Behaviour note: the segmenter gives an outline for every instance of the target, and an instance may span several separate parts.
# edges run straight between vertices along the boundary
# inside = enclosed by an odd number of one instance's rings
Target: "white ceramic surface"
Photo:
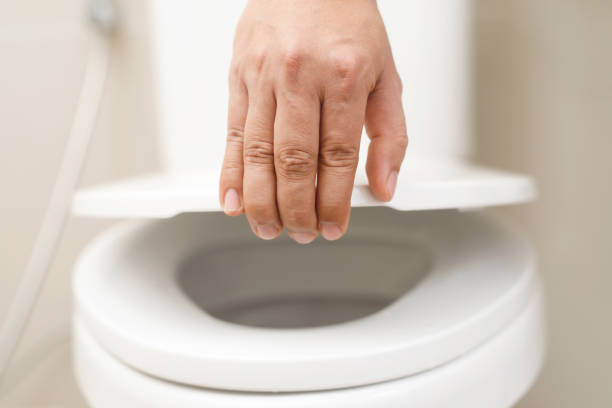
[[[286,238],[263,243],[252,235],[240,220],[229,220],[221,214],[188,214],[170,220],[125,223],[103,235],[79,259],[74,276],[75,310],[80,320],[99,343],[126,364],[146,373],[178,383],[243,391],[311,391],[364,385],[423,372],[458,357],[485,341],[510,322],[525,305],[534,285],[535,255],[522,238],[493,220],[478,214],[461,214],[453,211],[403,213],[384,208],[355,209],[349,234],[336,244],[320,240],[304,248]],[[329,325],[327,319],[301,324],[301,316],[333,314],[347,303],[320,309],[321,300],[350,301],[348,309],[366,307],[366,313]],[[295,302],[309,301],[304,314],[281,315],[296,307]],[[285,324],[280,318],[298,328],[274,328]],[[378,303],[367,313],[367,304]],[[274,304],[279,314],[266,307]]]
[[[75,372],[82,391],[92,408],[124,407],[137,408],[165,408],[170,407],[193,408],[365,408],[403,408],[407,407],[430,408],[504,408],[513,406],[530,387],[538,374],[545,355],[545,340],[543,314],[540,293],[536,290],[523,310],[505,329],[481,346],[444,365],[421,374],[383,383],[360,387],[330,391],[299,393],[268,393],[228,392],[180,385],[154,378],[122,364],[99,345],[79,320],[75,320],[74,359]]]
[[[352,207],[385,206],[404,211],[453,208],[470,209],[498,205],[523,203],[534,198],[537,193],[535,184],[531,178],[520,175],[458,162],[425,161],[412,158],[409,153],[403,168],[401,178],[392,201],[387,203],[380,202],[371,194],[366,177],[362,174],[357,176],[351,202]],[[75,196],[72,210],[75,215],[102,217],[134,217],[167,218],[184,212],[198,212],[221,211],[218,196],[218,173],[213,171],[197,173],[174,173],[170,172],[147,175],[81,190]]]

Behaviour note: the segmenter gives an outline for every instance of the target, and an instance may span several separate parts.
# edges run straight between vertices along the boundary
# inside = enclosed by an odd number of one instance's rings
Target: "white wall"
[[[530,234],[539,249],[550,309],[551,353],[542,377],[520,406],[526,408],[612,407],[612,330],[609,316],[612,309],[612,189],[612,74],[612,2],[592,0],[476,0],[476,122],[480,161],[536,175],[543,193],[538,203],[495,211],[517,221]],[[0,2],[0,231],[0,320],[4,314],[30,250],[57,169],[70,124],[83,70],[87,44],[82,23],[83,0]],[[115,40],[110,82],[84,183],[155,168],[157,155],[153,142],[156,130],[146,19],[146,0],[123,1],[123,30]],[[24,343],[33,345],[41,333],[67,322],[70,311],[69,277],[72,261],[82,246],[109,222],[72,220]],[[38,402],[56,402],[65,388],[48,389],[38,396]]]

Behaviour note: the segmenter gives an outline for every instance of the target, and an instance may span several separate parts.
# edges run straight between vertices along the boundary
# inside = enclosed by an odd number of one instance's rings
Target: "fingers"
[[[246,87],[238,77],[232,77],[230,80],[230,91],[228,115],[228,125],[226,147],[220,180],[220,202],[223,209],[226,214],[232,216],[240,215],[243,211],[242,189],[243,185],[243,151],[244,127],[248,109],[248,97]]]
[[[220,201],[227,215],[239,215],[244,211],[255,234],[264,239],[273,239],[279,235],[284,224],[291,238],[300,243],[312,242],[319,231],[328,240],[339,239],[345,232],[349,221],[351,197],[358,158],[361,132],[364,121],[371,140],[366,168],[371,188],[377,199],[390,201],[395,191],[398,173],[407,147],[406,127],[401,100],[401,84],[394,68],[386,70],[378,78],[355,56],[338,53],[332,61],[331,81],[321,88],[315,85],[318,81],[303,72],[304,59],[297,55],[283,59],[279,76],[267,76],[270,82],[265,86],[265,76],[259,68],[247,87],[237,75],[231,79],[227,143],[220,184]]]
[[[367,96],[364,91],[361,95],[347,98],[342,98],[330,96],[323,102],[321,117],[321,134],[319,156],[317,186],[317,212],[319,219],[319,225],[322,236],[328,240],[335,240],[340,238],[346,231],[349,219],[352,192],[359,153],[359,145],[364,119]]]
[[[276,203],[276,179],[274,165],[274,125],[276,109],[276,104],[271,87],[250,93],[249,108],[245,126],[243,191],[245,211],[253,232],[261,238],[267,240],[276,238],[282,230]]]
[[[369,96],[366,112],[366,130],[371,140],[369,148],[366,169],[371,190],[377,198],[383,201],[390,201],[394,194],[400,167],[404,157],[408,141],[404,114],[401,99],[401,85],[398,75],[393,71],[384,71],[375,89]]]
[[[317,167],[317,159],[319,130],[320,102],[318,96],[307,92],[284,91],[277,93],[277,108],[274,135],[274,152],[277,183],[277,200],[281,219],[290,237],[302,244],[308,243],[315,239],[317,234],[317,218],[315,208],[315,182]]]

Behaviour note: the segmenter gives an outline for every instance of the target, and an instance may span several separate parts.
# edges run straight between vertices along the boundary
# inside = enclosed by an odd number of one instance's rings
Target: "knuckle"
[[[284,77],[287,81],[294,82],[299,79],[299,75],[304,65],[306,58],[306,51],[300,46],[295,45],[286,48],[281,54],[281,59],[280,63],[281,67]]]
[[[261,49],[256,49],[251,52],[248,58],[250,66],[257,72],[261,72],[263,69],[268,58],[268,54],[265,50]]]
[[[231,64],[229,71],[229,78],[230,84],[235,81],[237,81],[240,77],[240,75],[241,71],[240,66],[237,62],[233,61]]]
[[[398,148],[401,150],[406,150],[408,146],[409,142],[409,139],[406,133],[402,133],[399,137],[398,135],[397,142]]]
[[[245,145],[244,152],[244,160],[245,164],[262,165],[273,165],[274,163],[273,145],[269,142],[259,141],[251,142]]]
[[[313,175],[316,170],[316,159],[315,154],[305,149],[290,147],[280,148],[277,157],[276,168],[279,175],[288,179],[299,179]]]
[[[222,179],[233,179],[240,176],[243,170],[241,162],[237,160],[233,159],[226,159],[223,164],[222,173]]]
[[[397,73],[395,76],[396,88],[397,88],[400,95],[403,93],[403,83],[401,78]]]
[[[330,58],[330,62],[332,70],[337,78],[341,80],[340,84],[342,89],[347,90],[353,89],[358,83],[366,69],[366,58],[358,51],[352,50],[333,54]]]
[[[244,137],[244,130],[239,127],[229,127],[227,131],[226,142],[227,140],[228,147],[232,146],[233,147],[237,147],[242,148]]]
[[[388,88],[396,95],[402,96],[403,90],[403,83],[401,78],[399,74],[395,68],[391,68],[388,76],[384,73],[381,75],[389,77],[388,78]]]
[[[344,53],[332,56],[332,63],[335,70],[340,76],[345,77],[349,77],[354,76],[359,73],[362,67],[364,62],[362,57],[358,53],[354,52]]]
[[[320,165],[326,167],[353,171],[357,166],[358,158],[358,153],[356,148],[352,146],[343,144],[331,144],[327,145],[323,145],[319,153],[319,157]]]

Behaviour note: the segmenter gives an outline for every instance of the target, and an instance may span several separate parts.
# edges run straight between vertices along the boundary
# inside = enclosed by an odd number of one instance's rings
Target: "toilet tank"
[[[228,94],[228,71],[231,59],[234,30],[246,0],[217,1],[189,0],[150,0],[157,102],[160,125],[160,148],[164,170],[179,173],[219,169],[222,161],[225,141]],[[379,7],[387,28],[396,64],[404,85],[403,101],[410,140],[409,155],[427,158],[431,156],[445,160],[463,159],[471,153],[470,98],[470,32],[471,0],[379,0]],[[367,136],[362,141],[362,156],[367,152]]]

